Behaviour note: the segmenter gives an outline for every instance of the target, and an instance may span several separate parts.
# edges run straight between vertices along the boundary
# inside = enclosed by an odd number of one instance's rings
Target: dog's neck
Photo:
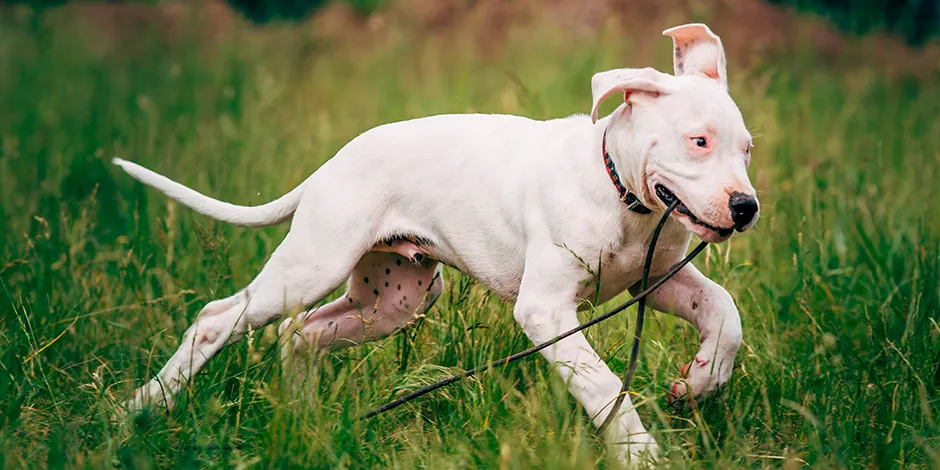
[[[622,110],[618,109],[609,116],[598,121],[596,128],[599,134],[600,148],[599,152],[611,183],[617,191],[620,199],[627,207],[631,211],[638,214],[645,215],[653,212],[644,203],[644,193],[640,187],[643,183],[635,177],[638,169],[642,172],[642,165],[640,161],[643,155],[638,155],[634,158],[623,158],[624,150],[629,147],[617,137],[622,137],[627,129],[622,128],[629,123],[616,121],[614,117],[623,115]]]

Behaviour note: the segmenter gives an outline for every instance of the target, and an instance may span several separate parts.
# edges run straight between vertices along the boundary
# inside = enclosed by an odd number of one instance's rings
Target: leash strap
[[[666,282],[704,250],[708,243],[701,241],[688,255],[636,296],[606,313],[590,320],[547,341],[520,352],[437,382],[403,396],[369,412],[359,417],[358,421],[368,419],[398,407],[421,396],[458,381],[495,367],[508,364],[536,353],[568,337],[608,319],[643,299]]]
[[[619,411],[631,385],[637,365],[641,340],[645,318],[646,296],[639,298],[635,327],[634,341],[632,347],[630,359],[623,380],[623,384],[606,419],[598,429],[598,433],[602,434],[611,423]],[[663,227],[670,214],[678,206],[679,201],[675,200],[667,208],[654,230],[645,261],[641,281],[641,290],[645,291],[648,287],[649,276],[655,248]]]

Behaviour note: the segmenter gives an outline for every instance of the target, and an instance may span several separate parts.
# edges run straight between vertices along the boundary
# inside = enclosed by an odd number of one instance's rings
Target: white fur
[[[471,275],[507,301],[515,301],[514,317],[535,344],[577,325],[576,313],[585,298],[609,299],[638,283],[649,237],[659,215],[629,212],[610,182],[602,160],[601,137],[608,128],[608,147],[624,184],[655,212],[665,207],[654,192],[657,182],[669,188],[702,220],[715,227],[732,227],[728,200],[732,191],[754,195],[746,170],[750,139],[740,113],[727,92],[721,42],[703,25],[688,25],[666,30],[677,39],[676,48],[695,49],[694,61],[684,64],[676,57],[679,78],[649,69],[623,69],[599,73],[593,78],[593,115],[603,99],[622,91],[626,101],[607,117],[595,122],[583,115],[545,121],[505,115],[440,115],[375,127],[351,141],[301,185],[273,203],[249,208],[216,201],[130,162],[114,160],[132,176],[201,213],[235,224],[257,226],[282,222],[293,214],[291,230],[252,284],[234,296],[209,303],[184,337],[180,347],[161,372],[128,403],[131,410],[151,402],[168,403],[186,381],[226,344],[289,313],[310,307],[346,281],[349,287],[348,304],[373,292],[356,273],[390,273],[393,286],[376,294],[392,300],[387,306],[359,306],[357,319],[350,320],[343,300],[306,313],[307,321],[297,324],[307,342],[325,348],[322,337],[357,341],[385,336],[408,322],[414,312],[405,312],[394,283],[403,279],[422,286],[440,269],[437,260]],[[739,315],[729,294],[689,265],[649,298],[651,307],[674,312],[700,329],[703,345],[686,377],[672,391],[690,390],[697,399],[727,382],[742,337]],[[580,333],[542,351],[596,424],[603,422],[621,383]],[[677,213],[665,226],[651,272],[659,275],[684,256],[693,233],[711,242],[727,239]],[[634,456],[657,447],[628,398],[606,437],[618,456]],[[585,261],[602,263],[599,294],[572,251]],[[431,244],[404,242],[383,246],[380,240],[395,233],[423,237]],[[428,258],[405,274],[391,271],[419,251]],[[688,139],[707,133],[712,147],[705,153]],[[440,293],[441,283],[431,290],[415,308],[426,308]],[[381,330],[360,334],[381,319]],[[290,318],[281,325],[282,333],[294,324]],[[346,330],[359,330],[358,336],[343,336]],[[390,250],[384,257],[366,254]]]

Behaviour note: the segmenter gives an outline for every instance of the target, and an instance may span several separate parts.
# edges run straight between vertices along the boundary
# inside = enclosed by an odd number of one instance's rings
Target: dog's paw
[[[727,384],[731,374],[731,367],[722,363],[714,364],[709,360],[696,356],[692,362],[684,364],[680,371],[680,378],[671,384],[667,401],[674,406],[693,405],[717,393],[723,385]]]
[[[168,393],[164,393],[164,387],[156,380],[151,380],[148,384],[134,391],[130,399],[124,402],[123,409],[126,415],[133,415],[149,409],[172,409],[173,403],[172,397]]]
[[[621,440],[610,441],[607,445],[608,451],[623,468],[636,469],[652,467],[658,460],[660,456],[660,450],[656,441],[647,431],[629,436]]]

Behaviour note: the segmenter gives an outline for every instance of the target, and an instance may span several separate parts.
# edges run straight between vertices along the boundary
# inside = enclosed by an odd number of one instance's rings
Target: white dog
[[[727,92],[726,61],[721,42],[704,24],[690,24],[663,31],[674,40],[674,76],[651,69],[615,69],[592,76],[593,118],[580,115],[545,121],[505,115],[442,115],[379,126],[356,137],[299,186],[275,201],[254,208],[217,201],[130,162],[115,160],[129,175],[202,214],[240,226],[266,226],[294,218],[289,232],[255,280],[237,295],[207,303],[164,368],[127,403],[130,410],[151,403],[169,405],[182,386],[225,346],[291,312],[309,308],[346,282],[345,296],[283,323],[278,331],[295,330],[293,347],[341,347],[388,336],[425,310],[442,293],[441,263],[468,274],[505,299],[515,302],[514,316],[533,343],[540,343],[577,325],[583,298],[609,299],[638,283],[651,231],[659,218],[650,211],[661,211],[677,197],[681,202],[662,232],[651,274],[661,274],[684,256],[693,233],[708,242],[721,242],[755,224],[760,209],[747,173],[751,140],[739,110]],[[701,332],[701,349],[672,387],[670,396],[704,397],[728,381],[742,338],[740,319],[731,296],[690,264],[648,298],[650,307],[686,318]],[[580,333],[542,351],[597,426],[604,421],[622,383]],[[657,451],[656,445],[628,398],[605,437],[619,457]],[[597,120],[598,108],[606,98],[620,94],[625,100],[610,116]],[[602,262],[600,283],[585,282],[590,275],[575,257]]]

